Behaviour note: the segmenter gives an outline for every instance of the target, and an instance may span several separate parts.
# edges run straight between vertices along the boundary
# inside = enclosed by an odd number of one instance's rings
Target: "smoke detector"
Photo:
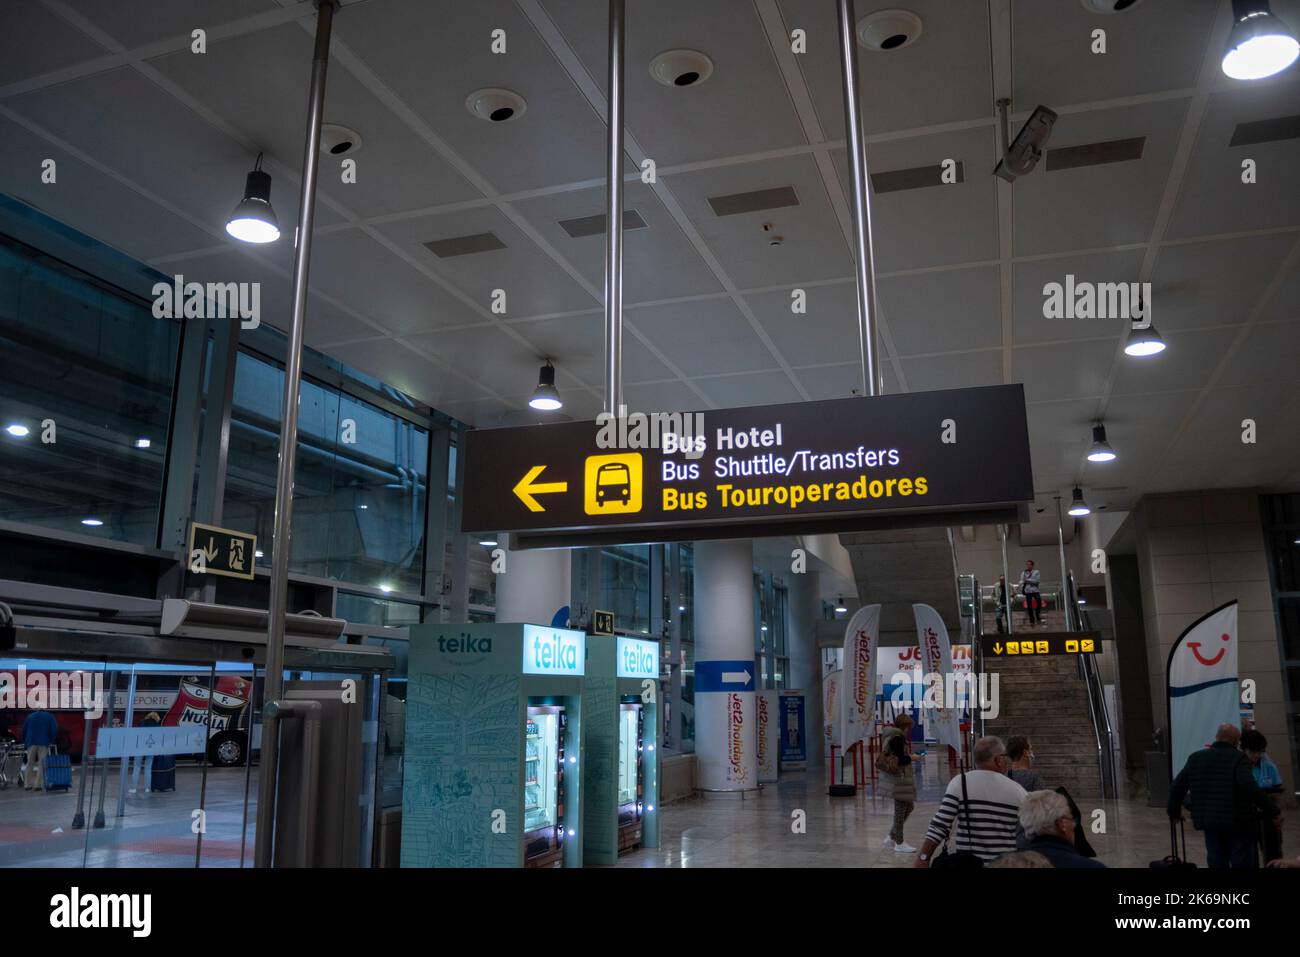
[[[922,35],[923,27],[920,17],[910,11],[899,9],[886,9],[869,14],[857,22],[857,34],[860,44],[871,50],[885,52],[896,50],[912,44]]]
[[[1137,6],[1143,0],[1081,0],[1082,6],[1091,13],[1098,14],[1109,14],[1122,12]]]
[[[664,51],[652,59],[649,68],[651,76],[661,84],[671,87],[682,87],[700,85],[712,75],[714,67],[711,59],[702,52],[686,49]]]
[[[520,95],[510,90],[499,88],[486,88],[475,91],[468,96],[465,102],[468,111],[479,118],[496,123],[505,122],[520,117],[526,110],[526,102]]]
[[[321,146],[328,153],[334,155],[348,155],[355,154],[361,147],[362,139],[359,133],[342,125],[326,123],[321,127]]]
[[[768,246],[782,246],[784,240],[783,236],[775,233],[773,224],[769,223],[763,223],[762,227]]]

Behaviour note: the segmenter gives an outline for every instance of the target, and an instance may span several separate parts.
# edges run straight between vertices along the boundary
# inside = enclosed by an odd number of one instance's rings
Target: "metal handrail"
[[[1113,734],[1106,705],[1104,688],[1091,655],[1079,654],[1077,663],[1080,675],[1086,686],[1091,720],[1093,725],[1097,750],[1098,770],[1101,781],[1103,797],[1118,798],[1118,792],[1114,762]],[[1069,608],[1073,610],[1073,621],[1077,623],[1077,627],[1069,628],[1070,617],[1067,613],[1067,629],[1080,632],[1088,630],[1085,613],[1078,611],[1074,579],[1072,573],[1067,578],[1065,590]],[[1106,737],[1103,751],[1103,729]]]

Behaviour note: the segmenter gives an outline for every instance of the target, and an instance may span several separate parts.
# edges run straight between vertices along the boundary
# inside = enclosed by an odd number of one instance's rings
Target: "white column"
[[[802,691],[805,697],[805,744],[808,767],[822,764],[821,744],[823,728],[821,652],[817,645],[816,634],[817,622],[821,615],[819,571],[809,571],[802,574],[792,574],[787,577],[787,637],[790,666],[790,687]]]
[[[757,788],[757,770],[753,598],[753,554],[750,540],[697,542],[694,549],[695,657],[695,746],[698,788],[705,793],[738,795]]]
[[[557,611],[571,602],[571,557],[568,549],[507,551],[505,571],[496,575],[496,622],[501,623],[525,623],[549,625]]]

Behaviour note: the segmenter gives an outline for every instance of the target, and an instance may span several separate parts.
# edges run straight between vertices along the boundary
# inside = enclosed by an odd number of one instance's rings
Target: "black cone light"
[[[226,224],[227,233],[240,241],[257,244],[269,243],[279,239],[280,233],[277,220],[270,202],[271,176],[261,170],[262,155],[259,152],[254,170],[247,175],[244,197],[231,214]]]
[[[1105,426],[1097,423],[1092,429],[1093,443],[1087,455],[1089,461],[1097,463],[1104,463],[1113,461],[1117,458],[1117,454],[1107,440]]]
[[[555,386],[555,369],[549,360],[540,369],[538,384],[529,402],[531,408],[541,411],[556,411],[564,406]]]

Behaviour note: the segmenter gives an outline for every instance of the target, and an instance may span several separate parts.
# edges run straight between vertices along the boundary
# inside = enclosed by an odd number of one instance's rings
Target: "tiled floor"
[[[203,867],[239,866],[241,849],[239,840],[245,788],[245,769],[207,769],[206,791],[200,804],[201,772],[196,768],[178,767],[176,791],[127,794],[122,817],[117,816],[120,773],[114,767],[105,790],[103,773],[88,780],[83,802],[86,828],[73,829],[83,772],[78,764],[73,770],[73,789],[65,792],[26,791],[13,786],[0,791],[0,867],[193,867],[199,844],[195,831],[195,810],[202,806],[206,811],[200,861]],[[245,854],[251,860],[257,787],[256,768],[249,785],[250,807]],[[105,828],[93,828],[102,792]]]
[[[869,786],[853,798],[830,798],[822,778],[797,772],[784,774],[781,781],[746,799],[695,798],[666,805],[660,811],[661,847],[625,854],[618,866],[645,867],[907,867],[914,858],[880,846],[892,825],[893,802],[875,797]],[[1097,808],[1105,812],[1104,832],[1088,834],[1100,860],[1111,867],[1144,867],[1169,853],[1169,822],[1163,810],[1132,801],[1084,802],[1080,806],[1087,821]],[[920,799],[904,830],[908,843],[919,847],[947,780],[946,768],[941,774],[934,753],[923,767]],[[1292,812],[1287,821],[1283,848],[1290,856],[1300,852],[1300,815]],[[1189,859],[1205,867],[1204,838],[1187,821],[1186,828]],[[795,811],[805,811],[806,832],[794,833]]]
[[[696,798],[667,805],[660,810],[661,847],[623,856],[620,867],[908,867],[913,859],[880,846],[892,822],[893,802],[875,797],[869,787],[853,798],[830,798],[821,777],[794,771],[746,800]],[[106,828],[72,829],[82,774],[77,766],[72,792],[27,792],[11,787],[0,792],[0,867],[79,866],[108,867],[193,867],[197,842],[192,830],[193,810],[199,806],[200,775],[197,769],[178,768],[176,792],[127,794],[124,817],[116,818],[118,774],[111,774],[104,807]],[[1168,829],[1163,810],[1127,801],[1104,804],[1084,802],[1082,810],[1090,820],[1095,809],[1105,811],[1104,832],[1089,834],[1101,860],[1111,866],[1144,868],[1168,853]],[[208,770],[204,800],[206,827],[200,856],[203,867],[238,867],[245,781],[244,769]],[[918,804],[906,827],[907,840],[918,847],[948,778],[933,753],[922,762]],[[1289,854],[1300,852],[1300,813],[1288,816],[1284,846]],[[249,786],[250,806],[245,857],[251,858],[257,782],[255,769]],[[97,779],[85,794],[86,818],[92,824],[103,786]],[[1205,859],[1202,837],[1187,824],[1190,858],[1203,866]],[[804,833],[794,831],[797,811],[803,811]]]

